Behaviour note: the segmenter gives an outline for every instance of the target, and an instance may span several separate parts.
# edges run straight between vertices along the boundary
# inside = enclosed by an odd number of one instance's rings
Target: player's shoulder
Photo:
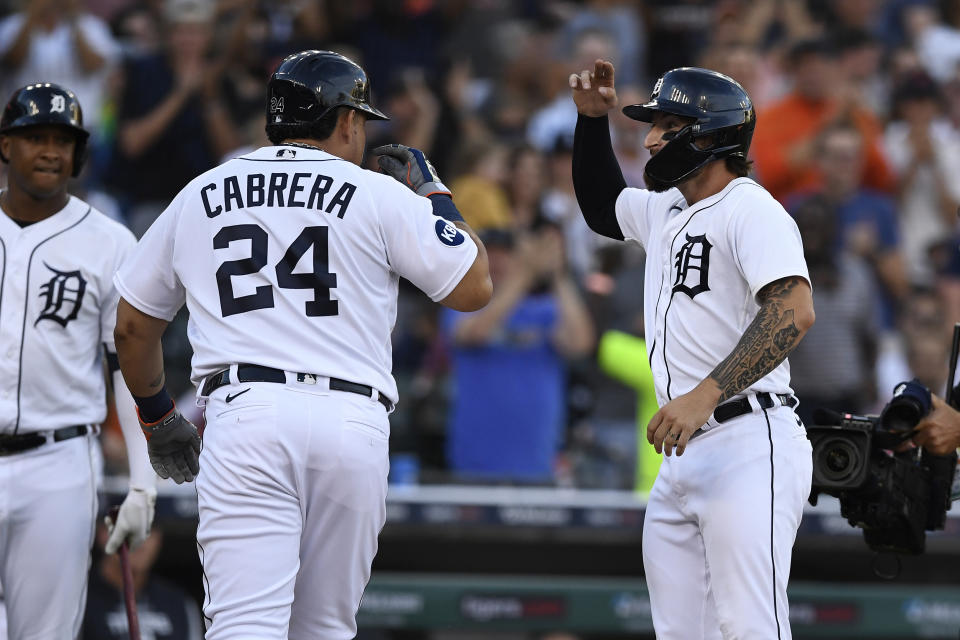
[[[789,216],[781,203],[760,184],[751,178],[747,177],[738,177],[729,183],[722,194],[719,202],[725,201],[729,208],[737,212],[748,215],[778,215]]]
[[[621,191],[619,201],[631,209],[643,208],[653,212],[665,213],[673,209],[686,207],[682,193],[675,187],[661,192],[633,187],[627,187]]]
[[[123,224],[107,215],[89,203],[75,196],[71,196],[70,207],[76,207],[82,212],[78,227],[85,231],[95,233],[104,242],[114,244],[136,244],[136,239],[132,232]]]

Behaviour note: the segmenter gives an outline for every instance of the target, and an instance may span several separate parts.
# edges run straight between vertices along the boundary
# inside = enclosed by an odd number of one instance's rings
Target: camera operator
[[[913,443],[936,455],[948,455],[960,446],[960,412],[950,406],[940,397],[932,395],[932,410],[916,425],[912,439]]]

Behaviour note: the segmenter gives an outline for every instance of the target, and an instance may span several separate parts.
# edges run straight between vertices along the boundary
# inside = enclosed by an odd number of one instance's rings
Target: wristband
[[[466,222],[454,204],[451,196],[447,194],[436,193],[428,196],[432,204],[434,215],[441,217],[451,222]]]
[[[151,396],[145,397],[133,396],[138,409],[138,414],[142,422],[149,424],[158,421],[168,413],[174,406],[173,400],[164,386],[159,392]]]

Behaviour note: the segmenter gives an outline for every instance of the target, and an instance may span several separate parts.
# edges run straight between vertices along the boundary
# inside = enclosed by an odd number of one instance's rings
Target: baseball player
[[[0,159],[7,164],[8,185],[0,194],[0,387],[0,549],[0,579],[7,610],[9,638],[74,639],[79,631],[86,599],[87,572],[97,510],[96,471],[92,454],[98,426],[106,418],[104,360],[111,369],[119,418],[125,436],[130,468],[130,488],[106,548],[111,553],[127,538],[135,546],[145,539],[153,518],[156,474],[151,469],[130,396],[117,370],[113,334],[118,296],[112,279],[120,263],[136,244],[132,233],[67,192],[67,181],[81,171],[88,132],[83,128],[82,111],[74,93],[53,83],[24,86],[13,94],[0,119]]]
[[[369,104],[370,86],[364,70],[342,55],[324,51],[305,51],[285,58],[269,80],[266,132],[273,143],[202,174],[185,187],[152,226],[114,279],[121,295],[116,334],[121,368],[138,404],[152,462],[160,475],[181,482],[196,477],[199,500],[198,548],[203,569],[208,640],[231,638],[338,640],[355,637],[355,617],[384,522],[390,412],[397,401],[397,387],[391,375],[391,329],[395,319],[399,276],[407,278],[434,300],[457,310],[477,310],[492,294],[485,250],[455,209],[450,195],[421,152],[394,144],[374,150],[386,175],[362,169],[365,120],[387,117]],[[195,427],[182,418],[164,389],[160,335],[185,300],[190,313],[188,332],[193,347],[192,378],[205,405],[206,424],[202,454]]]
[[[594,68],[569,77],[578,112],[573,167],[576,191],[584,217],[593,230],[611,238],[636,241],[646,249],[644,304],[649,358],[660,408],[647,425],[647,439],[665,456],[646,507],[642,553],[658,639],[790,639],[786,590],[793,544],[812,477],[811,449],[803,426],[791,408],[797,404],[789,385],[788,355],[814,321],[811,291],[797,226],[770,194],[747,176],[750,166],[746,159],[756,115],[747,93],[733,79],[707,69],[674,68],[657,81],[649,102],[624,107],[626,116],[652,124],[644,143],[652,156],[645,168],[646,190],[626,187],[610,144],[607,111],[617,105],[613,64],[599,59]]]

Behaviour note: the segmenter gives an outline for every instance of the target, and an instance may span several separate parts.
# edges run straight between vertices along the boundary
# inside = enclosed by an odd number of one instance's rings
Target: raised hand
[[[618,102],[614,82],[614,67],[612,63],[601,59],[596,59],[594,70],[583,70],[578,74],[574,73],[569,76],[569,83],[578,112],[589,117],[599,117],[604,115],[611,109],[617,106]]]

